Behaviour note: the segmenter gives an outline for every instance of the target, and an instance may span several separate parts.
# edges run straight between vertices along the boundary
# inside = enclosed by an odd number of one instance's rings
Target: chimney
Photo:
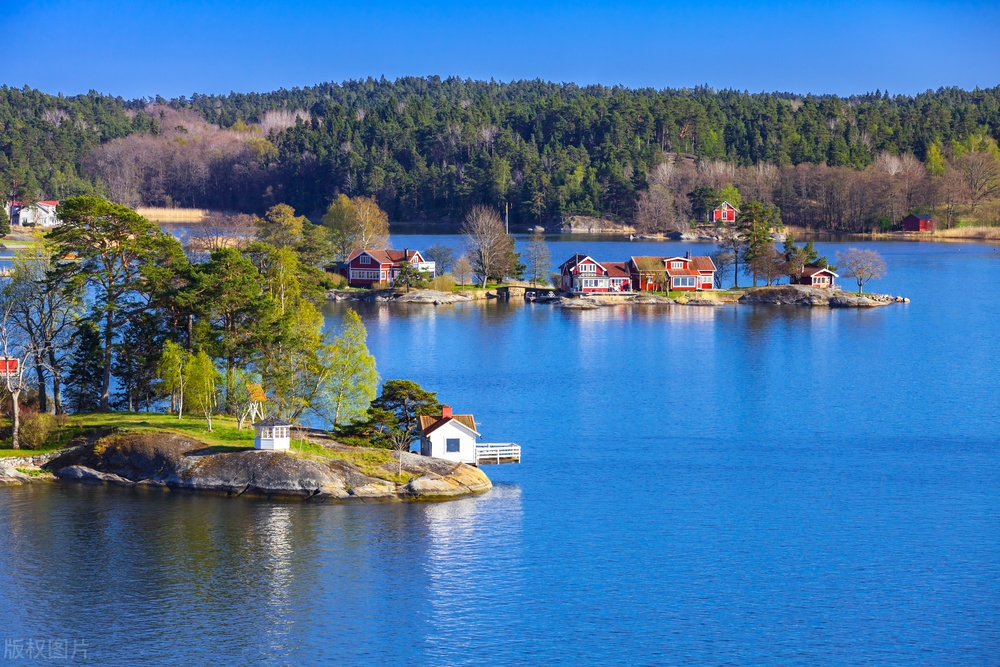
[[[409,261],[409,259],[408,248],[404,248],[404,261]]]
[[[452,407],[447,405],[443,405],[442,408],[442,415],[441,413],[442,418],[452,418]]]
[[[690,251],[686,251],[686,253],[685,257],[688,259],[692,258],[691,257],[691,253]]]

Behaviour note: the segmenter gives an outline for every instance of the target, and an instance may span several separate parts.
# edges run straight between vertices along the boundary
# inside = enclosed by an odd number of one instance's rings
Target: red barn
[[[903,231],[912,232],[921,232],[934,230],[937,226],[937,220],[933,217],[926,214],[911,214],[902,219],[902,227]]]
[[[709,221],[715,223],[734,222],[739,211],[733,206],[726,201],[723,201],[718,207],[709,213]]]
[[[349,285],[367,287],[380,282],[392,284],[399,272],[400,267],[405,260],[418,270],[434,276],[435,268],[435,261],[426,262],[418,250],[373,249],[371,250],[353,250],[343,268]]]

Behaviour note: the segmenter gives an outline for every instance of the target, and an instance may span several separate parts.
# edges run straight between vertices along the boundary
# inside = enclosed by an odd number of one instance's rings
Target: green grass
[[[236,451],[253,447],[254,432],[252,428],[236,429],[237,420],[230,416],[213,415],[213,430],[209,433],[205,420],[194,415],[186,415],[180,420],[175,414],[112,412],[71,415],[65,427],[55,430],[44,448],[32,450],[24,449],[0,449],[0,457],[29,457],[63,448],[74,438],[103,428],[135,433],[172,433],[203,442],[214,451]],[[403,484],[410,479],[406,473],[399,475],[381,467],[386,464],[396,462],[389,450],[360,448],[355,451],[337,451],[311,441],[297,439],[293,428],[289,454],[319,459],[339,459],[352,463],[365,475]]]
[[[44,474],[42,470],[36,469],[32,469],[16,467],[15,470],[30,477],[38,477]]]

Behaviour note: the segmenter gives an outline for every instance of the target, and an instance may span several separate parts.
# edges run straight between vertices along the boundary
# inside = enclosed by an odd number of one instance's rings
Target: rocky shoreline
[[[385,478],[396,474],[400,454],[393,452],[391,461],[363,472],[348,456],[369,451],[332,443],[327,446],[331,456],[299,455],[289,452],[213,447],[181,435],[143,432],[95,436],[66,450],[38,456],[0,459],[0,486],[45,481],[60,480],[131,487],[183,490],[229,496],[245,496],[316,501],[343,500],[417,501],[450,499],[482,493],[493,488],[489,479],[479,468],[409,453],[402,453],[402,470],[406,481],[395,482]]]

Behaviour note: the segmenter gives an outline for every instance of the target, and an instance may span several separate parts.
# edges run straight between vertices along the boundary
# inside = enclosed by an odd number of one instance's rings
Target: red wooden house
[[[631,278],[625,262],[599,262],[586,255],[576,254],[560,266],[560,272],[561,276],[560,287],[563,291],[582,293],[608,293],[627,292],[631,291]]]
[[[735,222],[739,210],[724,200],[717,208],[709,212],[709,221],[715,223]]]
[[[795,284],[823,288],[835,288],[835,279],[840,276],[827,268],[813,267],[805,267],[799,275],[789,275],[789,284]]]
[[[926,214],[911,214],[902,219],[902,227],[903,231],[912,232],[921,232],[934,230],[937,226],[937,220],[933,217]]]
[[[702,291],[714,289],[714,280],[716,268],[711,258],[707,256],[692,256],[689,251],[682,257],[631,257],[628,263],[633,289],[651,291]]]
[[[340,272],[347,278],[349,285],[354,286],[365,287],[378,283],[392,284],[399,272],[400,267],[404,261],[408,262],[416,269],[434,276],[435,268],[435,262],[425,260],[419,251],[415,250],[371,249],[373,250],[353,250]]]

